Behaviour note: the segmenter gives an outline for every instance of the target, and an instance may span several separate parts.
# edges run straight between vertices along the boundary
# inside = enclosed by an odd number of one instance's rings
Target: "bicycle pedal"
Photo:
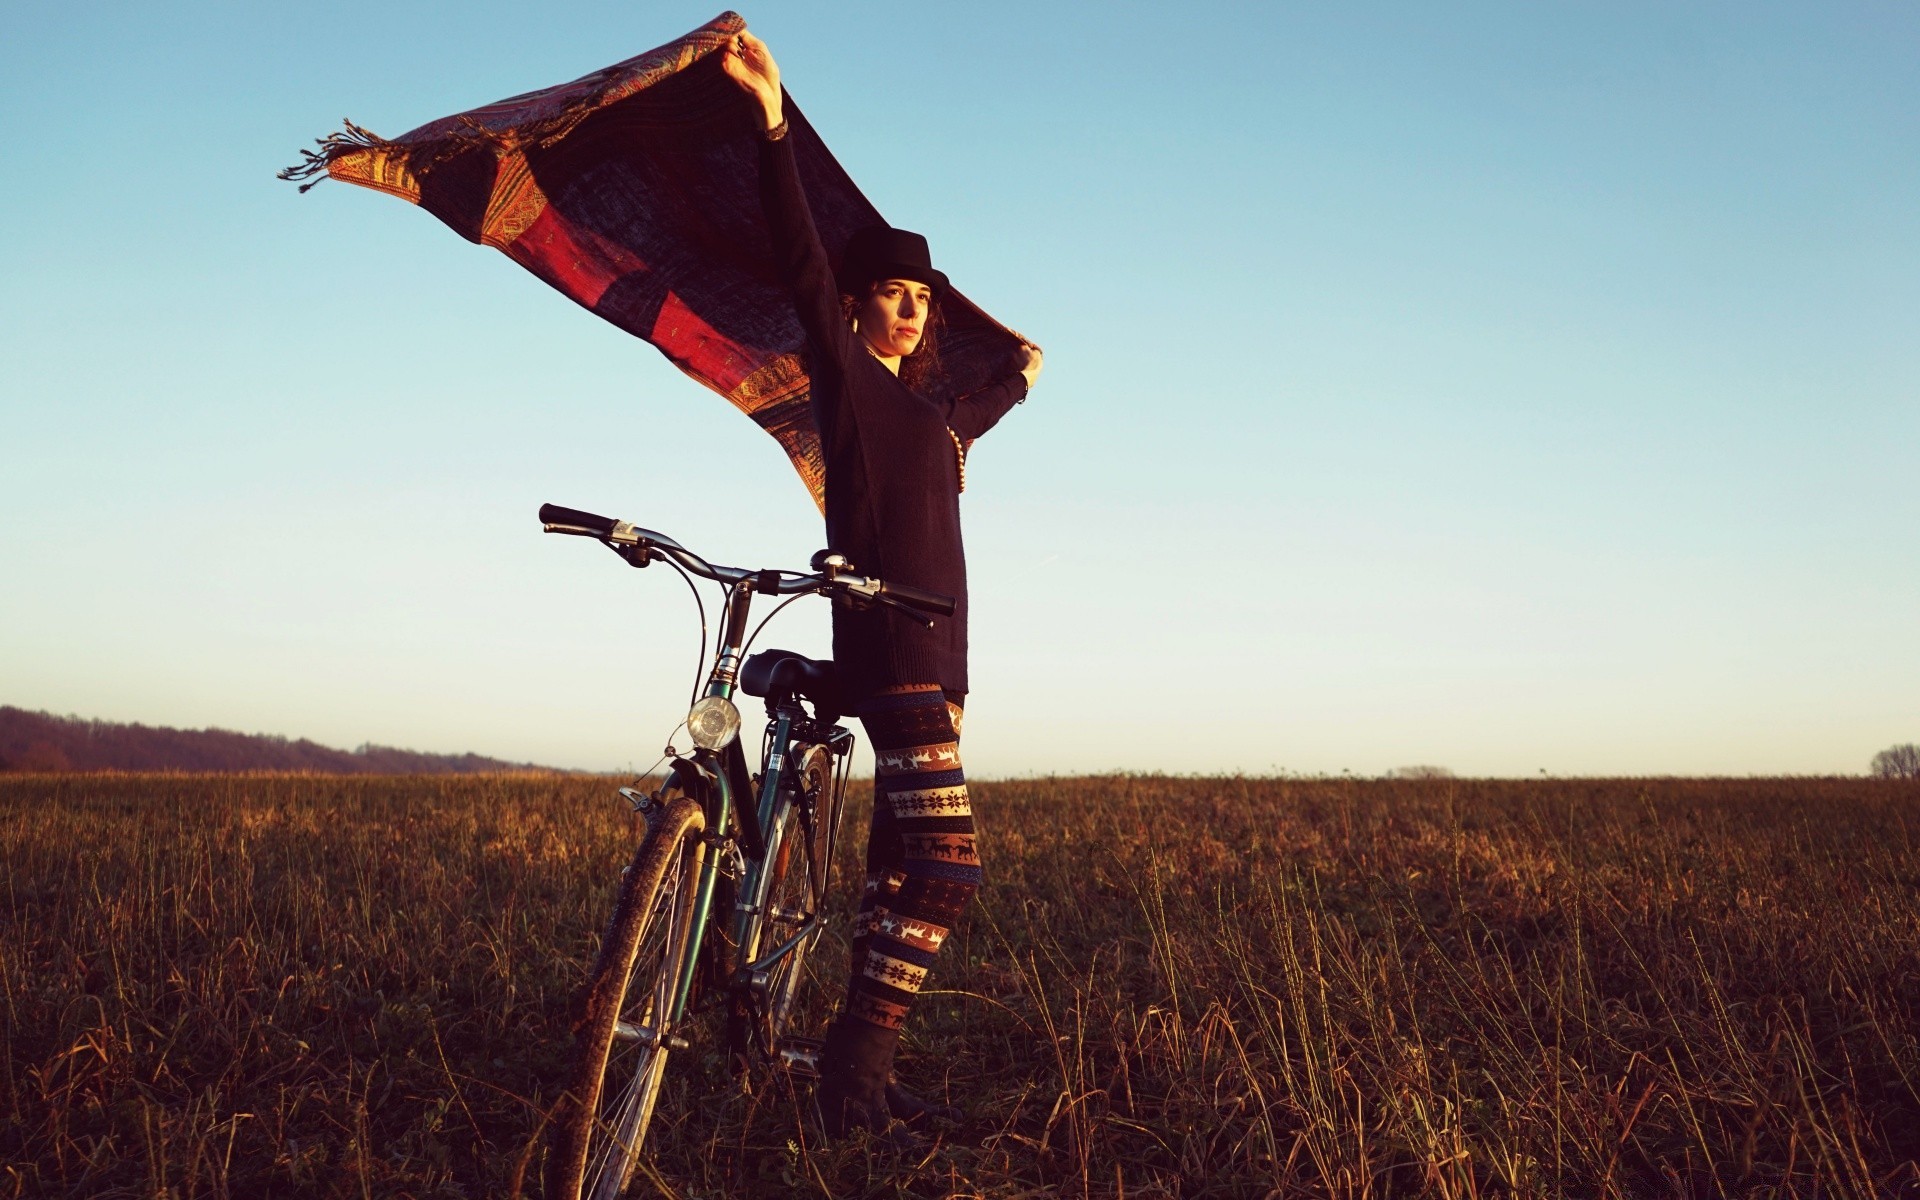
[[[818,1060],[824,1044],[818,1039],[790,1036],[781,1038],[776,1044],[774,1059],[777,1067],[789,1075],[806,1079],[819,1079]]]

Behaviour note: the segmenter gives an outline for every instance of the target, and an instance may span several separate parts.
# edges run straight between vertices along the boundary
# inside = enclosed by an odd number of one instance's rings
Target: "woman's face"
[[[856,313],[858,331],[881,357],[903,357],[913,352],[923,337],[931,313],[932,291],[928,284],[902,279],[892,279],[875,283],[869,296]]]

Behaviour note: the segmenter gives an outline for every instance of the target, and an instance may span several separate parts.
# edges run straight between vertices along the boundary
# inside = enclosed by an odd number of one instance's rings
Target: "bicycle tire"
[[[639,1160],[659,1092],[669,1047],[663,1038],[647,1036],[657,1029],[656,1012],[668,1003],[690,947],[691,920],[703,851],[704,812],[692,797],[670,794],[650,833],[630,863],[582,1003],[569,1086],[559,1109],[549,1160],[548,1200],[612,1200],[624,1191]]]
[[[782,809],[780,851],[769,868],[765,907],[754,954],[762,955],[785,943],[801,929],[807,917],[822,912],[826,904],[831,833],[837,824],[839,802],[832,756],[823,746],[795,746],[791,754],[795,790]],[[775,1059],[781,1037],[787,1033],[795,998],[808,979],[807,956],[823,931],[816,925],[804,939],[770,968],[765,987],[756,1006],[755,1035],[762,1055]]]

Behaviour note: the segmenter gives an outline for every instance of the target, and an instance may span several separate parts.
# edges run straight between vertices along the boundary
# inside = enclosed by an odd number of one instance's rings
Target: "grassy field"
[[[970,1107],[975,1120],[921,1163],[811,1142],[779,1087],[743,1095],[714,1060],[682,1055],[665,1104],[656,1167],[674,1195],[719,1196],[1916,1196],[1920,1177],[1920,786],[1867,780],[1489,782],[1111,778],[976,783],[989,878],[968,930],[948,947],[902,1057],[905,1081]],[[0,971],[6,1051],[0,1110],[0,1196],[537,1196],[544,1115],[564,1058],[569,1011],[632,831],[606,780],[563,777],[387,778],[0,776]]]

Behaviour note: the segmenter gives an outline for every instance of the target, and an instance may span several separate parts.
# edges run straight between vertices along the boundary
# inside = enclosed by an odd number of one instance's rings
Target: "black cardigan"
[[[891,685],[936,683],[948,691],[967,692],[967,588],[959,514],[959,465],[953,436],[969,442],[988,431],[1027,391],[1020,373],[968,395],[944,401],[917,395],[872,355],[842,317],[838,286],[814,225],[788,139],[762,142],[760,172],[762,200],[779,269],[790,287],[811,351],[811,402],[824,456],[826,529],[829,548],[846,556],[860,573],[956,597],[957,606],[952,618],[934,618],[934,629],[881,605],[859,611],[837,603],[833,618],[833,653],[844,689],[856,701]]]

